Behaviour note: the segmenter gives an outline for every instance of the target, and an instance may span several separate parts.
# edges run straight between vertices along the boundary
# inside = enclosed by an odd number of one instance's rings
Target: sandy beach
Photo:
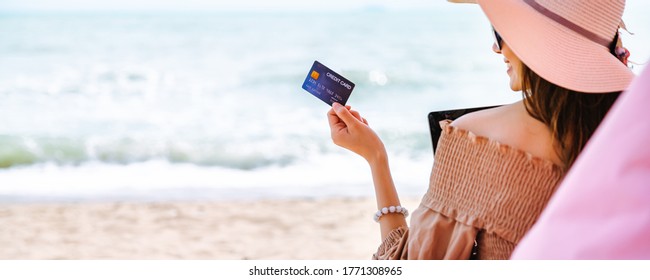
[[[376,206],[372,198],[329,198],[325,199],[277,200],[227,202],[167,202],[145,203],[123,202],[101,203],[80,203],[0,204],[0,259],[338,259],[369,259],[380,242],[378,226],[371,218]],[[419,198],[402,198],[402,204],[413,211],[419,203]]]

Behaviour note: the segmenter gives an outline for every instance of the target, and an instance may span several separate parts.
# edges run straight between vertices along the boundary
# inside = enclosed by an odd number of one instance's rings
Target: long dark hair
[[[529,115],[545,124],[550,130],[555,141],[554,148],[562,163],[564,170],[568,170],[584,147],[591,136],[621,92],[601,93],[596,94],[573,91],[554,84],[544,79],[522,63],[522,91],[525,107]]]
[[[522,63],[522,92],[525,107],[529,115],[545,124],[550,130],[555,141],[554,148],[562,163],[565,171],[569,169],[619,95],[622,91],[603,93],[586,93],[574,91],[558,86],[544,79]],[[609,46],[610,53],[619,59],[623,64],[627,65],[628,50],[622,47],[622,43],[618,31]]]

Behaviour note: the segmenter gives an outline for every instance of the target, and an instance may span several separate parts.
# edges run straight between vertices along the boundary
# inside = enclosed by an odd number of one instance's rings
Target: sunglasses
[[[499,33],[492,27],[493,34],[494,36],[495,42],[499,50],[502,50],[502,44],[503,40]]]

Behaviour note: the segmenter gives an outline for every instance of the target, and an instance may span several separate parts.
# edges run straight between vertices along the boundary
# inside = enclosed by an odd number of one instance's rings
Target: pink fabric
[[[572,168],[535,225],[524,238],[513,254],[512,259],[650,259],[650,67],[646,67],[641,76],[637,77],[628,90],[623,93]]]

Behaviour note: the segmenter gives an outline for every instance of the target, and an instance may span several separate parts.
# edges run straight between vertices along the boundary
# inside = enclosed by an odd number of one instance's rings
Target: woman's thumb
[[[337,116],[349,127],[353,125],[357,125],[358,120],[353,116],[349,110],[340,104],[336,102],[332,104],[332,106]]]

